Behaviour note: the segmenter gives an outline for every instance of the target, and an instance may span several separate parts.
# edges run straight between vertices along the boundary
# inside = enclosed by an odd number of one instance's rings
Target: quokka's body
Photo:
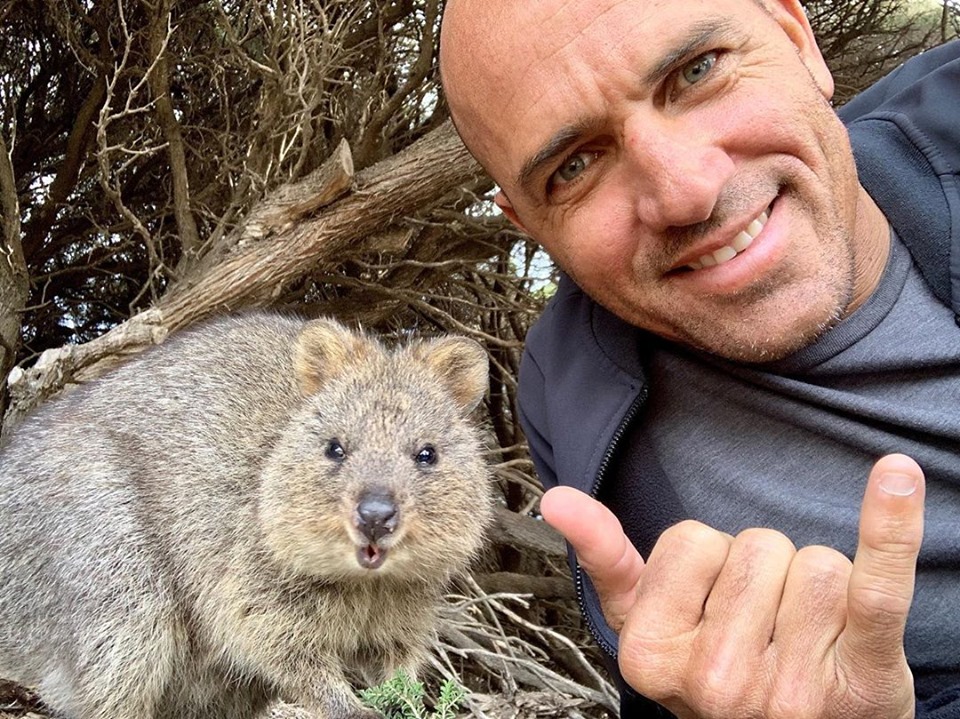
[[[373,715],[356,701],[345,676],[356,674],[375,682],[400,667],[413,671],[428,647],[444,586],[477,552],[491,512],[489,480],[477,431],[467,417],[485,390],[487,362],[480,345],[463,338],[443,338],[392,349],[328,320],[307,321],[257,314],[223,319],[181,333],[111,373],[44,406],[17,428],[0,455],[0,675],[37,689],[43,701],[67,719],[203,719],[255,717],[275,698],[285,698],[329,719],[356,719]]]

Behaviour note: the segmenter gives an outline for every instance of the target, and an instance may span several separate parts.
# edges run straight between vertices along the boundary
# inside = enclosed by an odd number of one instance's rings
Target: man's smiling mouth
[[[739,232],[732,242],[710,253],[700,256],[697,261],[687,264],[685,268],[693,270],[698,270],[722,264],[732,259],[749,247],[752,242],[761,231],[769,218],[769,207],[757,217],[751,221],[745,229]]]

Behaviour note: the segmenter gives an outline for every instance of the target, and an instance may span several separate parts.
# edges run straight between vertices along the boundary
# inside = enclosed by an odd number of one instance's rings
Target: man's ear
[[[508,197],[502,190],[498,190],[494,198],[496,204],[504,214],[518,229],[527,234],[529,233],[520,220]]]
[[[830,101],[834,92],[834,83],[832,75],[821,53],[805,11],[799,0],[765,0],[771,14],[797,49],[801,59],[826,99]]]

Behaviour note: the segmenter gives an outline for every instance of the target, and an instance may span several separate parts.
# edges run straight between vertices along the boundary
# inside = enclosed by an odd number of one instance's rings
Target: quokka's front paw
[[[322,710],[311,711],[304,709],[288,707],[288,711],[292,709],[294,713],[270,713],[270,719],[385,719],[384,715],[378,711],[367,707],[363,707],[351,708],[345,711],[342,707],[337,711],[333,712],[326,712]]]

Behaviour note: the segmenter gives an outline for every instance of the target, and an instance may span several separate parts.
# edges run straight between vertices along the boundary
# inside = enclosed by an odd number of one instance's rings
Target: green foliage
[[[454,719],[456,711],[465,696],[463,688],[451,680],[444,680],[432,712],[427,709],[424,702],[424,686],[400,669],[394,677],[380,685],[361,691],[360,696],[366,704],[382,713],[389,719]]]

